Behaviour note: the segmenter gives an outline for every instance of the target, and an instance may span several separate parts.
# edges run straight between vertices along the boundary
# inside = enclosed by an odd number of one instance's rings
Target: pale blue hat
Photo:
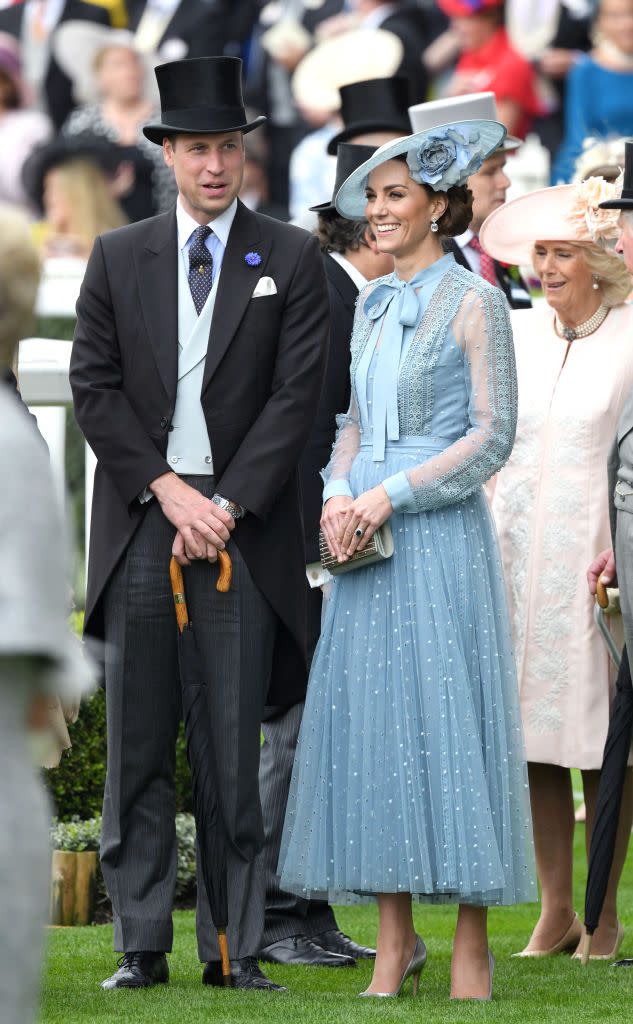
[[[439,125],[384,144],[348,177],[337,192],[335,203],[339,214],[350,219],[360,219],[364,217],[366,202],[365,190],[369,174],[376,167],[402,154],[406,154],[410,177],[419,184],[426,184],[435,191],[446,191],[451,187],[465,184],[468,178],[478,171],[485,159],[499,147],[508,132],[500,122],[492,120],[473,119]]]

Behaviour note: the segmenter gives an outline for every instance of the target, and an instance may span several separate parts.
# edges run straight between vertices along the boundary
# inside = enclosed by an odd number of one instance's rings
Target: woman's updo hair
[[[443,194],[447,197],[448,204],[444,213],[438,220],[438,236],[443,237],[454,237],[463,234],[471,224],[474,197],[472,191],[465,185],[450,187],[445,193],[438,193],[426,184],[421,184],[430,198]],[[408,165],[405,154],[399,154],[395,159]]]

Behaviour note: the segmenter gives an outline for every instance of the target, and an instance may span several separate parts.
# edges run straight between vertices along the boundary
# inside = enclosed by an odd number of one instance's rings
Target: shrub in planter
[[[196,838],[194,817],[188,813],[178,813],[176,817],[176,831],[178,847],[177,875],[175,897],[178,904],[190,905],[195,898],[196,884],[195,862],[196,852]],[[77,817],[65,822],[53,819],[51,830],[51,843],[53,850],[78,853],[99,850],[101,827],[101,816],[96,816],[87,820],[82,820]],[[99,865],[97,866],[96,889],[97,918],[102,921],[109,916],[110,904]]]

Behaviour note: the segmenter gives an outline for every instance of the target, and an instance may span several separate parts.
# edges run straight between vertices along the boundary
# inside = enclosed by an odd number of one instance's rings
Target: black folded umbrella
[[[590,847],[588,873],[585,901],[585,923],[586,933],[582,953],[582,962],[585,966],[589,958],[593,934],[598,926],[613,861],[624,784],[630,749],[633,726],[633,690],[628,653],[625,645],[618,673],[615,696],[611,710],[609,728],[605,745]]]
[[[192,623],[189,618],[185,595],[182,569],[173,557],[170,563],[170,575],[179,633],[178,648],[187,754],[192,776],[192,793],[201,871],[209,901],[211,916],[217,931],[222,967],[223,983],[229,988],[232,984],[226,930],[228,923],[228,906],[226,848],[227,843],[219,796],[215,753],[211,740],[206,684]],[[231,559],[223,550],[219,555],[221,572],[216,586],[219,591],[226,592],[230,588],[232,571]]]

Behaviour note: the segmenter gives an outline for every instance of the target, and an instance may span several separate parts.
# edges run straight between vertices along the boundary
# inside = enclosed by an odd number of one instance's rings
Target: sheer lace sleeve
[[[486,288],[468,290],[451,325],[455,341],[463,350],[469,426],[464,435],[442,452],[410,470],[394,475],[383,482],[396,512],[413,512],[426,511],[458,502],[471,494],[502,467],[510,455],[514,441],[517,412],[517,385],[513,343],[507,303],[500,289]]]
[[[329,463],[321,473],[325,485],[323,495],[323,503],[335,496],[343,495],[353,497],[349,484],[349,476],[352,464],[358,452],[360,443],[360,425],[358,405],[352,386],[352,396],[348,413],[337,416],[337,430],[336,437]]]

